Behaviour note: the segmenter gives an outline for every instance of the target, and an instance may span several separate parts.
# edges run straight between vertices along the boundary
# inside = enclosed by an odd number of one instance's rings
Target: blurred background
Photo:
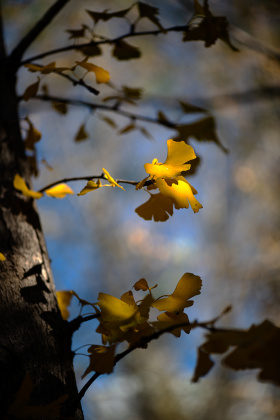
[[[142,58],[120,62],[111,56],[111,47],[103,46],[101,55],[89,60],[110,72],[112,85],[144,89],[137,107],[126,103],[122,109],[152,118],[161,110],[170,120],[183,123],[197,120],[201,115],[184,115],[177,100],[205,108],[215,117],[217,134],[222,144],[229,150],[228,155],[212,142],[189,141],[201,161],[195,175],[187,178],[198,191],[197,199],[203,204],[203,209],[195,215],[191,209],[176,211],[165,223],[142,220],[133,210],[149,198],[147,193],[126,185],[126,192],[116,188],[99,190],[81,197],[70,196],[60,201],[44,197],[38,203],[52,265],[57,290],[75,290],[81,298],[95,302],[100,291],[119,297],[143,276],[151,286],[158,283],[155,295],[171,293],[184,272],[190,272],[201,276],[203,283],[202,294],[194,298],[194,306],[187,310],[190,319],[208,320],[216,316],[230,303],[233,307],[232,312],[220,321],[219,326],[246,328],[268,319],[280,326],[279,300],[280,296],[280,201],[279,197],[280,171],[279,127],[280,117],[280,5],[278,0],[224,2],[220,0],[209,0],[209,6],[214,15],[228,17],[232,42],[240,51],[235,53],[219,40],[210,48],[205,48],[202,42],[183,43],[181,33],[132,38],[128,42],[142,50]],[[272,385],[256,382],[256,372],[229,372],[217,363],[210,373],[197,384],[190,383],[195,364],[197,346],[203,342],[204,331],[194,331],[177,339],[170,334],[152,343],[147,350],[137,350],[119,363],[113,374],[99,378],[91,387],[84,398],[83,405],[86,420],[158,420],[234,420],[280,419],[279,389]],[[65,177],[100,175],[104,166],[115,178],[139,181],[146,176],[143,165],[156,157],[163,162],[166,157],[166,141],[177,133],[155,124],[138,123],[150,133],[150,139],[139,130],[118,134],[131,120],[97,109],[93,112],[79,106],[69,106],[67,114],[61,116],[49,103],[32,100],[21,103],[20,111],[24,130],[28,127],[23,119],[28,115],[33,124],[42,134],[42,140],[36,145],[38,162],[45,159],[49,166],[39,162],[40,174],[34,181],[35,190]],[[85,40],[71,41],[66,30],[79,29],[83,23],[92,27],[93,21],[85,11],[119,10],[132,5],[128,0],[94,2],[83,0],[68,5],[30,48],[24,59],[45,51]],[[2,0],[8,49],[12,49],[17,42],[54,1]],[[96,86],[94,76],[88,74],[84,80],[101,91],[98,98],[54,74],[42,78],[41,85],[47,84],[50,94],[102,103],[102,98],[116,93],[114,89],[104,85]],[[149,0],[150,4],[160,9],[160,22],[165,27],[187,24],[193,13],[193,2],[186,0]],[[100,344],[100,337],[95,332],[96,324],[92,322],[81,327],[74,337],[73,351],[84,344]],[[96,31],[104,36],[115,37],[128,31],[127,21],[113,18],[109,23],[99,22]],[[36,61],[43,65],[55,60],[58,66],[71,66],[84,56],[77,50]],[[79,389],[90,378],[80,379],[88,364],[87,347],[83,347],[74,358]],[[18,93],[22,94],[27,86],[36,81],[36,75],[23,68],[19,72]],[[73,140],[82,125],[89,137],[77,143]],[[138,30],[158,29],[144,18]],[[84,187],[85,181],[68,184],[78,193]],[[74,298],[71,307],[71,319],[80,313]],[[112,128],[103,118],[110,117],[118,128]]]

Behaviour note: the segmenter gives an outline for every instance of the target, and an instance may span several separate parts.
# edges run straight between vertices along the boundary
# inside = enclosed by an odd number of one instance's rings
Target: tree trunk
[[[29,183],[29,170],[19,126],[17,97],[15,89],[16,81],[13,65],[6,57],[0,22],[0,220],[0,251],[6,257],[6,261],[0,261],[0,419],[11,404],[25,377],[29,373],[33,386],[28,405],[41,406],[46,405],[66,394],[70,396],[61,409],[64,415],[77,419],[83,419],[81,409],[73,407],[77,398],[77,388],[72,363],[71,334],[67,328],[68,323],[62,319],[58,308],[50,265],[36,206],[33,199],[24,196],[13,188],[13,178],[17,172]]]

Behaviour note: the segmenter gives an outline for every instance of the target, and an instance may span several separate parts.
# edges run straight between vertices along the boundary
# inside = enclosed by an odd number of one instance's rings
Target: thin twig
[[[95,179],[102,179],[107,180],[104,175],[105,174],[100,174],[102,175],[98,175],[79,177],[65,178],[61,180],[56,181],[44,187],[37,192],[43,192],[52,187],[61,183],[63,183],[75,181],[82,181],[80,180],[89,181]],[[121,183],[133,185],[136,185],[140,182],[138,181],[133,181],[117,179],[116,181],[117,183]],[[151,182],[147,181],[145,184],[149,185]]]
[[[81,106],[87,107],[91,109],[99,109],[121,115],[130,119],[135,120],[139,120],[155,124],[158,124],[170,128],[176,128],[177,124],[170,121],[166,121],[155,118],[135,114],[121,109],[114,106],[79,100],[74,99],[62,98],[50,95],[37,95],[29,99],[32,100],[39,100],[62,103],[70,105]],[[21,96],[17,99],[21,100],[24,98]]]
[[[188,29],[186,25],[181,26],[175,26],[161,30],[157,30],[134,32],[129,32],[116,38],[103,40],[99,41],[67,46],[51,50],[45,52],[28,58],[22,61],[19,65],[23,65],[27,63],[32,62],[35,60],[41,59],[50,55],[52,55],[73,50],[82,50],[83,48],[101,45],[111,44],[115,44],[120,41],[127,38],[152,35],[165,34],[169,32],[174,32],[187,31]]]
[[[50,23],[60,11],[70,0],[57,0],[46,12],[42,17],[19,43],[14,49],[10,55],[10,59],[16,69],[21,65],[20,61],[25,52],[28,48],[38,36]]]

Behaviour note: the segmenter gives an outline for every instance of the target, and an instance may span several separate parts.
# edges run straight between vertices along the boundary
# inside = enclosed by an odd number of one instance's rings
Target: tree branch
[[[10,55],[10,59],[12,62],[15,69],[17,69],[21,64],[20,62],[25,52],[28,48],[38,36],[50,23],[60,11],[70,0],[57,0],[47,11],[42,17],[35,25],[19,43],[14,49]]]
[[[144,36],[152,35],[165,34],[169,32],[178,32],[187,30],[187,25],[182,26],[175,26],[162,30],[157,30],[134,32],[129,32],[125,34],[115,38],[98,41],[84,43],[79,45],[72,45],[59,48],[47,51],[38,55],[30,57],[26,59],[20,63],[21,66],[28,63],[32,62],[36,60],[44,58],[50,55],[52,55],[73,50],[81,50],[86,47],[96,46],[101,45],[114,44],[124,39],[133,37]]]
[[[102,179],[107,180],[107,179],[103,173],[100,175],[98,175],[79,177],[65,178],[61,180],[56,181],[44,187],[37,192],[43,192],[52,187],[61,183],[84,180],[85,181],[89,181],[93,179]],[[117,179],[116,180],[117,183],[121,183],[133,185],[137,186],[136,185],[140,182],[138,181],[133,181]],[[153,182],[151,181],[146,181],[144,185],[146,186],[151,184]]]
[[[130,112],[117,108],[114,106],[110,106],[102,104],[94,103],[80,100],[63,98],[58,97],[49,95],[37,95],[29,99],[32,100],[32,99],[36,100],[36,99],[45,101],[56,102],[72,105],[80,106],[84,106],[93,109],[99,109],[121,115],[128,118],[135,120],[139,120],[151,123],[158,124],[170,128],[176,128],[177,124],[169,121],[159,120],[161,119],[149,117],[141,115],[136,115]],[[22,100],[24,96],[20,96],[18,100]]]

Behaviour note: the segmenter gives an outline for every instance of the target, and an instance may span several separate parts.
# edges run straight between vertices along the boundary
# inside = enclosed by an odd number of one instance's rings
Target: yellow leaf
[[[138,190],[139,190],[144,187],[144,186],[146,182],[149,177],[147,177],[145,178],[136,185],[135,189]]]
[[[67,320],[69,316],[69,312],[67,308],[70,304],[73,294],[71,291],[57,291],[56,294],[57,299],[59,308],[61,312],[62,318],[65,320]]]
[[[73,196],[74,192],[73,191],[67,184],[61,183],[49,189],[45,190],[45,192],[48,196],[56,198],[63,198],[68,194],[72,194]]]
[[[187,315],[183,312],[178,313],[166,312],[165,312],[160,314],[157,318],[158,321],[152,322],[152,324],[156,329],[160,330],[175,326],[178,324],[189,323],[189,319]],[[186,327],[179,327],[175,329],[172,329],[171,333],[177,337],[180,337],[181,333],[181,329],[182,330],[187,333],[191,332],[190,331],[190,327],[188,326],[184,326]]]
[[[159,163],[157,159],[153,160],[152,164],[148,163],[144,165],[145,170],[149,175],[155,179],[160,178],[172,178],[180,175],[182,171],[190,170],[190,164],[186,164],[188,161],[196,158],[193,148],[189,145],[188,145],[183,141],[179,142],[169,139],[167,142],[167,149],[168,147],[167,158],[164,163]]]
[[[93,181],[88,181],[86,186],[77,194],[79,196],[84,195],[89,192],[92,191],[93,191],[101,187],[102,186],[100,182],[98,183],[97,183]]]
[[[145,291],[149,289],[149,287],[147,281],[143,278],[142,278],[136,282],[133,287],[136,291],[140,291],[139,290]]]
[[[70,68],[66,67],[56,67],[56,62],[51,62],[44,66],[37,65],[30,63],[25,64],[24,66],[28,68],[30,72],[41,72],[41,74],[48,74],[52,72],[59,73],[60,73],[66,70],[70,70]]]
[[[109,72],[101,67],[95,65],[91,63],[88,63],[87,60],[88,58],[86,57],[85,59],[79,62],[80,61],[76,61],[76,64],[89,72],[94,72],[96,77],[96,82],[99,83],[109,83],[107,82],[111,79],[110,78]]]
[[[13,184],[14,188],[22,192],[25,196],[34,198],[39,199],[43,196],[43,193],[34,191],[29,189],[26,184],[22,177],[19,176],[21,175],[16,174],[14,179]]]
[[[175,178],[169,179],[165,179],[159,178],[155,181],[161,193],[172,200],[174,204],[176,209],[185,208],[189,208],[189,202],[195,214],[197,212],[203,207],[194,196],[197,192],[185,179],[184,177],[180,176]]]
[[[116,186],[124,190],[126,190],[116,182],[109,173],[106,169],[102,168],[103,171],[105,175],[105,177],[110,183],[112,187],[115,187]]]
[[[110,327],[119,326],[127,324],[131,321],[138,310],[138,307],[135,305],[130,305],[123,301],[113,296],[103,293],[99,293],[97,305],[100,307],[102,321],[110,324]]]
[[[125,293],[121,296],[121,300],[126,303],[130,305],[131,305],[135,306],[136,304],[135,300],[134,299],[133,294],[131,290],[129,290],[129,291]]]
[[[36,129],[28,117],[25,118],[29,126],[27,133],[27,135],[24,142],[25,144],[25,148],[29,150],[35,150],[34,145],[34,144],[40,140],[42,136],[39,130]]]
[[[116,345],[115,344],[108,347],[104,346],[92,345],[88,350],[89,353],[92,353],[90,357],[90,363],[88,367],[84,373],[82,379],[89,373],[93,371],[97,372],[101,374],[108,374],[112,372],[114,367],[114,361]]]
[[[1,253],[0,254],[0,261],[5,261],[6,260],[5,256]]]
[[[161,311],[173,312],[175,313],[183,311],[184,308],[189,307],[193,305],[193,301],[188,300],[196,295],[200,294],[200,291],[202,284],[201,278],[191,273],[185,273],[179,281],[173,293],[169,297],[165,298],[161,298],[150,305],[156,308]]]
[[[25,91],[23,95],[25,101],[27,101],[32,97],[36,96],[36,95],[38,91],[40,80],[39,76],[37,82],[34,83],[28,86]]]
[[[173,204],[172,200],[161,193],[156,194],[151,194],[150,199],[146,202],[140,206],[135,209],[135,211],[138,215],[146,220],[150,220],[154,219],[155,223],[159,221],[163,222],[169,219],[169,215],[172,216],[173,214]]]

